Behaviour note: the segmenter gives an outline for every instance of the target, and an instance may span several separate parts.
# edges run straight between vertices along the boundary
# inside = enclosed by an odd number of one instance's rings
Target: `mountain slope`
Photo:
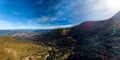
[[[116,14],[116,15],[109,19],[101,21],[88,21],[76,26],[72,27],[73,28],[64,29],[60,29],[54,30],[51,32],[43,36],[42,40],[46,40],[42,42],[44,42],[49,45],[52,46],[54,46],[56,50],[59,50],[54,52],[58,53],[61,52],[62,54],[66,56],[66,60],[120,60],[120,42],[119,44],[120,40],[120,19],[119,15],[120,17],[120,12]],[[53,55],[57,57],[53,59],[55,59],[59,60],[61,56]],[[63,60],[65,60],[64,58]]]
[[[50,48],[45,46],[35,44],[35,43],[23,40],[8,36],[7,36],[0,38],[0,60],[28,60],[32,59],[33,60],[33,59],[40,60],[46,60],[47,56],[49,56],[49,53],[46,51],[50,50]]]

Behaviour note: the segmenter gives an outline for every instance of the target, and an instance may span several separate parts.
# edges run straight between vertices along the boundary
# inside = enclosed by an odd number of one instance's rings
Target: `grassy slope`
[[[3,60],[23,60],[27,59],[27,60],[31,59],[44,60],[45,60],[47,56],[49,56],[48,52],[47,51],[51,48],[47,47],[44,46],[44,48],[42,45],[38,45],[34,43],[27,41],[26,41],[19,39],[8,36],[7,36],[0,38],[0,59]]]

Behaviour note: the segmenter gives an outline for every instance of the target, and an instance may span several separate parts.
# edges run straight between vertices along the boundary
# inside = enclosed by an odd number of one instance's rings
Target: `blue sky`
[[[110,18],[112,16],[119,11],[119,8],[111,8],[106,5],[106,1],[104,0],[0,0],[0,29],[44,29],[59,28],[70,27],[74,25],[79,24],[85,21],[92,20],[102,20]]]

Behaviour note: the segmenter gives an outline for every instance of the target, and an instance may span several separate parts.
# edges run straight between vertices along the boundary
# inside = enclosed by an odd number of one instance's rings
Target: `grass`
[[[38,45],[32,42],[23,40],[8,36],[7,36],[0,38],[0,59],[3,60],[20,60],[31,59],[42,60],[46,60],[46,56],[50,55],[49,54],[47,51],[51,48],[50,47],[42,46],[43,45]]]

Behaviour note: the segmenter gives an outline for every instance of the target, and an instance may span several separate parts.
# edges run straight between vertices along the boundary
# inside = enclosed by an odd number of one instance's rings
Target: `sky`
[[[120,7],[120,5],[116,7],[113,3],[108,4],[110,0],[0,0],[0,29],[45,29],[62,28],[71,27],[77,24],[79,24],[85,21],[94,21],[103,20],[107,19],[111,17],[119,11]]]

